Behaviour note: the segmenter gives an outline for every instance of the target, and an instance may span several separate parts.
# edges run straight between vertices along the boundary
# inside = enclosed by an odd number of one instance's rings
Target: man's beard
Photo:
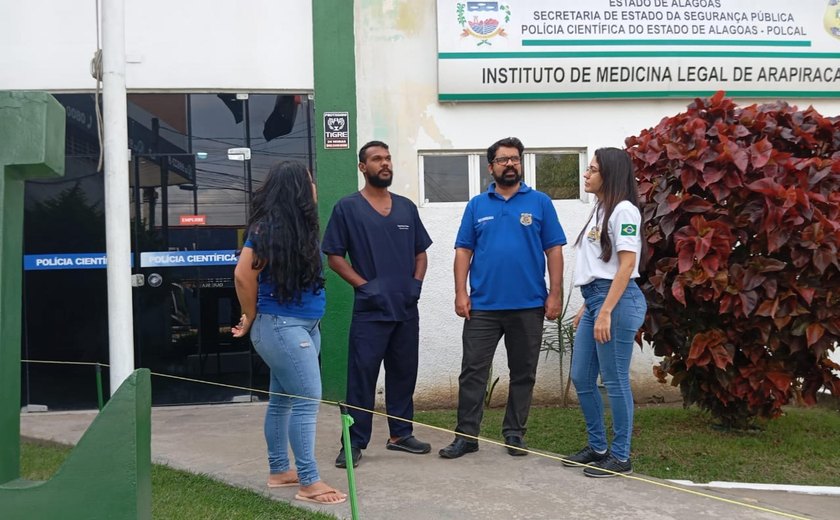
[[[374,174],[366,175],[368,182],[373,186],[379,188],[385,188],[389,187],[392,183],[393,179],[393,172],[388,178],[381,178],[378,174]]]
[[[515,168],[507,168],[499,175],[493,174],[493,177],[496,183],[501,186],[509,187],[517,185],[521,181],[522,177],[521,173],[517,172]],[[506,173],[512,172],[515,174],[514,177],[506,177]]]

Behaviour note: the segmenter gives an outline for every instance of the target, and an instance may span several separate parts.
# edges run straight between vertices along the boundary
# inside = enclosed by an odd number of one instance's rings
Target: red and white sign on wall
[[[206,215],[180,215],[180,225],[206,225]]]

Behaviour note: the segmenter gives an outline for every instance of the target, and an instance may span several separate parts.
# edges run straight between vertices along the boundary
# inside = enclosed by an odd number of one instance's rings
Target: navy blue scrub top
[[[360,321],[402,321],[418,318],[417,304],[422,283],[414,278],[416,255],[423,252],[431,245],[432,241],[422,223],[416,206],[408,198],[391,193],[392,207],[389,216],[384,216],[377,212],[360,193],[356,192],[341,199],[335,206],[327,226],[321,246],[324,254],[342,256],[348,255],[354,270],[368,282],[355,289],[354,314],[353,319]]]

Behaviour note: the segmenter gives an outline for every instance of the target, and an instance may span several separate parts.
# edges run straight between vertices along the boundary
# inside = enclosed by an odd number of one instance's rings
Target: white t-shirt
[[[617,204],[608,222],[608,231],[613,247],[613,252],[608,262],[604,262],[600,257],[602,250],[600,242],[601,225],[603,218],[603,208],[599,205],[597,210],[586,224],[584,235],[580,243],[576,247],[576,262],[574,278],[574,286],[580,286],[585,285],[597,279],[614,279],[619,266],[618,251],[632,251],[636,253],[635,264],[631,279],[639,277],[639,265],[641,253],[641,216],[637,207],[629,201],[625,200]]]

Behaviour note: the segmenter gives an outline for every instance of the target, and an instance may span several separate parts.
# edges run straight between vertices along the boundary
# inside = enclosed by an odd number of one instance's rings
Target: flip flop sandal
[[[300,485],[299,481],[293,481],[295,482],[290,482],[275,484],[276,483],[267,482],[267,487],[270,488],[278,488],[293,487],[298,486]]]
[[[319,493],[312,495],[305,496],[300,494],[295,494],[295,499],[300,501],[307,502],[324,505],[334,505],[342,503],[346,501],[346,496],[341,496],[344,494],[336,490],[330,490]],[[318,500],[318,498],[329,494],[335,494],[341,497],[341,499],[336,501],[328,501]]]

